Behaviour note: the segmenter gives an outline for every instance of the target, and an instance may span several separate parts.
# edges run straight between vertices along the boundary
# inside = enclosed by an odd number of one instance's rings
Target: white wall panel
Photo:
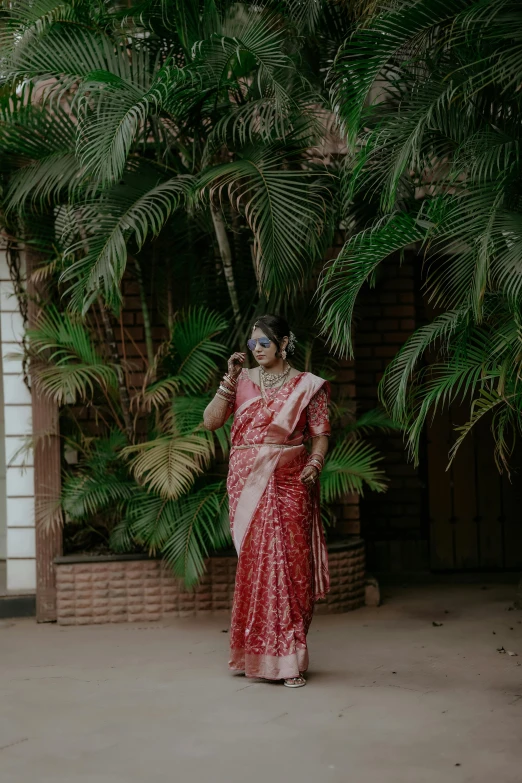
[[[2,337],[2,344],[11,343],[18,344],[22,341],[24,334],[24,324],[22,316],[19,311],[13,312],[9,311],[5,312],[2,311],[0,318],[0,325]]]
[[[34,558],[32,559],[8,559],[7,564],[7,590],[10,592],[30,591],[34,592],[36,589],[36,562]]]
[[[7,485],[7,497],[34,496],[34,468],[30,467],[26,468],[14,467],[8,467],[6,473],[7,477],[6,481]],[[9,528],[9,519],[7,525]]]
[[[27,444],[32,442],[27,437],[17,436],[10,436],[5,438],[5,443],[6,465],[15,466],[33,466],[34,460],[32,448],[28,449]]]
[[[7,554],[8,558],[35,558],[35,537],[33,528],[8,527],[7,532]]]
[[[14,375],[6,374],[3,379],[4,393],[4,405],[13,405],[26,404],[31,405],[31,392],[23,381],[20,375]]]
[[[34,527],[35,521],[35,508],[34,499],[31,495],[26,497],[8,497],[6,502],[7,512],[7,517],[9,528],[14,527]]]
[[[0,555],[7,556],[7,591],[12,592],[35,592],[36,586],[35,534],[34,527],[34,473],[32,453],[20,453],[15,457],[28,436],[32,436],[32,414],[31,395],[23,380],[23,368],[20,343],[23,337],[24,325],[10,276],[5,254],[0,247],[0,342],[1,346],[0,409],[0,545],[5,542],[4,547],[0,546]]]
[[[28,405],[22,405],[16,406],[12,405],[4,408],[5,426],[5,436],[11,436],[32,435],[32,406]]]

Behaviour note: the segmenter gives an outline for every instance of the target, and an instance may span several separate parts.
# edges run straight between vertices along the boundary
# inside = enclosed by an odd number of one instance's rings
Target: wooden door
[[[493,455],[494,447],[488,421],[482,421],[463,443],[451,467],[447,471],[448,453],[455,438],[453,428],[464,422],[469,408],[454,405],[449,411],[437,416],[429,428],[427,434],[430,534],[430,561],[432,570],[481,570],[522,569],[522,459],[514,459],[515,472],[509,477],[498,472]]]

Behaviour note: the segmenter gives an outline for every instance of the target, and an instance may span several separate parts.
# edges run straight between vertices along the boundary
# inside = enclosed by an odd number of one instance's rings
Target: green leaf
[[[217,342],[215,338],[227,329],[229,322],[221,315],[204,307],[194,307],[180,314],[174,324],[169,349],[171,367],[181,387],[190,394],[197,394],[206,388],[218,369],[217,360],[222,360],[230,354],[227,346]]]
[[[135,494],[138,488],[127,472],[119,456],[126,441],[124,434],[120,432],[113,432],[106,438],[98,438],[88,444],[79,464],[72,473],[66,474],[63,480],[61,498],[62,506],[67,515],[74,520],[87,520],[100,513],[110,511],[114,516],[121,512],[125,505]]]
[[[162,436],[138,445],[127,447],[122,454],[130,458],[131,469],[137,481],[145,485],[153,492],[167,499],[176,499],[190,490],[196,477],[202,474],[213,456],[213,442],[204,435],[193,434],[182,436]]]
[[[187,586],[194,585],[204,572],[204,558],[213,550],[231,546],[228,517],[228,499],[225,482],[218,482],[207,486],[195,493],[179,500],[177,511],[177,523],[163,547],[163,553],[166,561],[173,569],[175,573],[184,579]]]
[[[355,144],[360,127],[371,110],[364,110],[374,84],[381,79],[384,83],[392,81],[397,69],[396,61],[405,58],[414,59],[416,53],[423,50],[435,36],[440,35],[445,26],[451,25],[456,13],[468,5],[468,0],[420,0],[420,2],[404,3],[395,12],[376,14],[369,25],[359,27],[348,40],[346,46],[339,51],[334,64],[332,76],[332,101],[350,143]]]
[[[200,179],[200,188],[209,189],[210,198],[225,198],[225,193],[234,207],[243,213],[254,236],[254,261],[259,284],[267,295],[273,290],[288,291],[296,290],[322,249],[322,235],[330,230],[326,200],[329,194],[324,182],[313,172],[289,167],[297,157],[295,153],[288,155],[280,145],[265,146],[260,144],[243,152],[240,160],[214,167],[203,173]]]
[[[321,475],[321,500],[325,503],[332,503],[341,501],[346,494],[357,493],[363,496],[365,486],[373,491],[382,492],[386,490],[385,473],[377,468],[377,464],[382,458],[373,447],[358,440],[348,438],[335,445],[327,457]]]
[[[31,358],[34,381],[38,390],[54,399],[59,405],[91,399],[98,387],[110,393],[115,393],[118,386],[117,374],[114,368],[97,350],[87,327],[78,316],[58,312],[53,306],[48,306],[40,314],[36,327],[27,331],[28,351]]]
[[[206,485],[189,495],[185,495],[176,500],[166,500],[150,494],[143,493],[130,503],[125,519],[121,526],[123,530],[128,530],[133,539],[146,546],[151,554],[163,553],[167,563],[173,570],[175,574],[184,580],[187,587],[193,586],[205,571],[204,560],[212,550],[230,546],[231,542],[228,519],[228,500],[225,481]],[[121,529],[118,534],[121,539]]]
[[[411,244],[424,238],[426,231],[408,214],[400,214],[391,217],[384,225],[377,224],[375,228],[360,232],[348,240],[335,260],[324,271],[318,288],[319,308],[322,330],[335,350],[342,355],[353,355],[352,334],[352,319],[356,299],[364,283],[368,281],[372,273],[383,260],[393,253]]]
[[[72,307],[86,311],[94,299],[102,292],[105,300],[116,308],[120,301],[120,284],[126,267],[129,243],[133,242],[139,251],[148,237],[157,235],[173,212],[180,204],[186,195],[190,186],[190,177],[177,177],[158,183],[159,176],[144,166],[139,171],[128,175],[123,182],[106,193],[102,199],[88,203],[69,212],[70,221],[67,228],[76,226],[76,234],[82,237],[78,240],[69,242],[64,254],[65,261],[73,259],[62,275],[61,280],[72,284],[68,290]]]

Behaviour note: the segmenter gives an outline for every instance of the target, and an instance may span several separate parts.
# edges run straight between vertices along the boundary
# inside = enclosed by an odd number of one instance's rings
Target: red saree
[[[230,506],[231,531],[239,559],[236,580],[230,634],[230,670],[245,671],[246,676],[276,679],[296,677],[308,667],[307,633],[311,622],[315,600],[325,595],[329,588],[328,562],[319,508],[318,484],[311,490],[300,482],[300,474],[307,460],[307,453],[303,443],[304,439],[330,433],[327,410],[329,390],[327,382],[309,373],[301,373],[278,390],[266,389],[266,403],[262,400],[259,387],[250,380],[248,372],[244,369],[238,383],[232,432],[232,448],[227,484]]]

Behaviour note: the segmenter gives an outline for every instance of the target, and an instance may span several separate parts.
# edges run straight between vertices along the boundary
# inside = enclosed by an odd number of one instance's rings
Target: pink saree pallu
[[[328,420],[328,383],[310,373],[301,373],[279,389],[266,389],[263,401],[258,386],[252,382],[244,369],[238,383],[232,432],[232,447],[227,484],[232,535],[238,555],[238,562],[230,634],[230,670],[245,671],[246,676],[273,679],[297,677],[308,668],[307,633],[312,619],[314,603],[328,592],[329,584],[327,553],[320,515],[318,483],[311,489],[302,484],[299,477],[308,457],[303,440],[330,432]]]

